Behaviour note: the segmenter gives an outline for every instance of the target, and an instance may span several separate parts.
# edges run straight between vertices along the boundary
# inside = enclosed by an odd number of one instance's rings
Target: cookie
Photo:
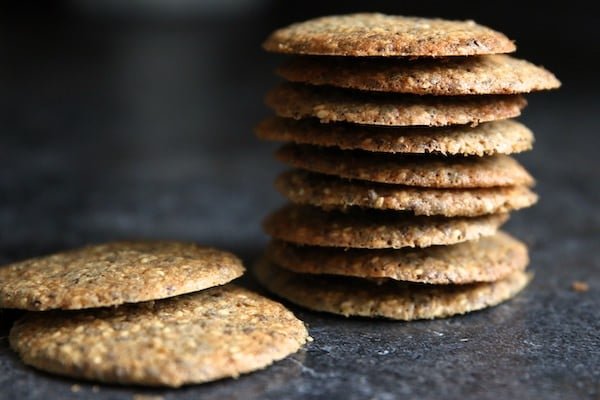
[[[65,309],[78,309],[108,306],[165,298],[224,284],[242,275],[244,271],[241,261],[230,253],[190,243],[159,241],[117,242],[89,246],[74,250],[19,262],[0,268],[0,307],[32,310]]]
[[[353,248],[383,248],[426,247],[434,245],[449,245],[495,234],[497,230],[508,218],[508,214],[494,214],[477,217],[459,217],[453,218],[416,216],[404,213],[375,211],[371,210],[352,210],[348,212],[332,211],[327,212],[315,207],[292,205],[287,205],[271,214],[265,219],[263,226],[267,234],[276,239],[298,244],[321,246]]]
[[[66,376],[110,383],[177,387],[186,384],[207,382],[260,369],[297,351],[307,340],[307,332],[303,323],[281,305],[249,291],[231,284],[161,301],[130,304],[115,308],[67,312],[29,313],[12,328],[9,338],[11,346],[20,356],[25,363],[41,370]]]
[[[262,121],[256,128],[257,137],[265,140],[290,142],[328,147],[337,147],[344,150],[362,150],[374,152],[458,155],[475,155],[480,156],[498,154],[508,154],[517,153],[531,149],[534,139],[532,132],[524,125],[514,120],[505,120],[482,123],[474,127],[467,125],[457,125],[446,127],[377,127],[339,123],[323,124],[314,119],[295,120],[277,117],[272,117]]]
[[[312,310],[332,313],[347,316],[380,317],[398,320],[407,320],[442,318],[474,311],[496,305],[513,297],[527,285],[532,277],[527,272],[515,271],[503,279],[489,283],[479,283],[463,285],[430,285],[391,281],[379,284],[361,278],[339,277],[294,273],[278,267],[263,258],[255,267],[254,272],[260,283],[273,293],[294,303]]]
[[[506,53],[515,51],[515,44],[501,33],[477,24],[473,21],[460,21],[387,15],[376,13],[359,13],[353,14],[322,17],[294,24],[277,30],[270,35],[263,44],[264,49],[271,52],[290,54],[328,55],[351,56],[400,56],[421,57],[460,56],[482,54]]]
[[[444,126],[456,124],[467,124],[476,125],[482,122],[505,119],[518,116],[527,103],[521,95],[457,96],[453,97],[425,96],[365,92],[327,87],[321,87],[287,83],[282,83],[270,91],[266,97],[266,104],[275,111],[278,116],[297,119],[315,117],[322,122],[348,122],[360,124],[387,126]]]
[[[277,69],[278,74],[289,81],[370,91],[405,93],[424,95],[468,95],[528,93],[534,91],[553,89],[560,87],[560,82],[552,73],[527,61],[504,55],[435,59],[388,59],[376,58],[360,59],[344,57],[293,57]]]
[[[325,247],[299,246],[280,241],[272,241],[266,251],[267,258],[275,264],[288,270],[299,273],[337,275],[376,279],[388,279],[433,284],[462,284],[478,282],[490,282],[502,279],[513,272],[525,270],[528,263],[527,247],[521,242],[502,231],[492,236],[448,246],[434,246],[416,249],[348,249]]]
[[[467,189],[436,189],[408,187],[400,185],[382,184],[353,180],[349,180],[297,170],[286,171],[278,177],[275,185],[278,190],[293,203],[313,205],[326,209],[343,209],[354,206],[384,210],[412,211],[415,215],[442,215],[447,217],[462,216],[476,216],[495,213],[504,213],[533,205],[537,202],[538,196],[525,186],[513,186]]]
[[[293,167],[324,174],[373,182],[435,188],[480,188],[502,186],[533,185],[534,181],[530,174],[512,157],[504,155],[497,155],[485,157],[456,157],[408,155],[398,155],[357,151],[347,151],[330,148],[322,148],[314,146],[289,144],[282,147],[275,153],[279,160]]]

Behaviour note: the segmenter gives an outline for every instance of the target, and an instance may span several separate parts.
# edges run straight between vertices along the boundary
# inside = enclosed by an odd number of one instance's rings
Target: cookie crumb
[[[76,393],[80,392],[81,388],[81,386],[77,384],[75,384],[71,386],[71,391],[72,393]]]
[[[581,293],[589,291],[589,285],[587,282],[581,281],[573,281],[571,287],[572,290],[576,292]]]
[[[132,398],[132,400],[164,400],[164,397],[159,395],[152,395],[138,394],[134,394]]]

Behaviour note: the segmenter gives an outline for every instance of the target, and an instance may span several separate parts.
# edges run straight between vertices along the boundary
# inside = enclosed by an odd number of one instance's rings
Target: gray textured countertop
[[[159,34],[133,31],[106,38],[69,39],[65,56],[59,60],[48,56],[58,44],[51,41],[38,56],[17,49],[10,55],[17,66],[11,75],[2,74],[0,157],[0,261],[7,262],[87,243],[118,238],[145,237],[193,240],[235,251],[250,265],[267,242],[258,225],[268,211],[283,202],[270,184],[281,168],[272,158],[273,146],[255,141],[250,127],[267,113],[260,100],[273,80],[269,71],[275,65],[271,57],[239,70],[240,60],[208,58],[229,41],[199,43],[194,37],[170,31]],[[531,245],[531,269],[537,274],[531,286],[515,299],[495,308],[452,319],[409,323],[342,318],[289,307],[308,323],[314,340],[305,350],[263,371],[230,380],[178,390],[153,390],[89,384],[47,375],[23,366],[9,349],[6,336],[12,314],[2,316],[0,338],[0,399],[128,399],[137,394],[161,396],[165,399],[295,399],[306,398],[349,399],[440,398],[481,399],[599,399],[600,393],[600,176],[597,101],[593,92],[581,93],[567,87],[562,92],[533,95],[522,119],[537,135],[535,150],[519,157],[538,180],[539,205],[514,214],[506,229]],[[258,33],[241,39],[240,48],[257,48]],[[574,280],[586,281],[591,289],[584,294],[571,291]],[[261,56],[256,50],[243,55],[254,59]],[[250,276],[241,281],[255,288]],[[36,74],[24,66],[36,65]]]

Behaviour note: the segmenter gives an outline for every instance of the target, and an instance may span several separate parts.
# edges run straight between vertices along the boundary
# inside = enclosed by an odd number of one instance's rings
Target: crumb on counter
[[[587,282],[581,281],[573,281],[571,285],[571,289],[576,292],[581,293],[589,291],[589,285]]]

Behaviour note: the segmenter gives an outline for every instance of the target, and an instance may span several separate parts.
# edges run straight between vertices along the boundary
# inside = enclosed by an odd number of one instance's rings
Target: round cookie
[[[275,155],[279,160],[293,167],[319,173],[351,179],[356,179],[373,182],[435,188],[481,188],[501,186],[533,185],[534,181],[530,174],[512,157],[504,155],[497,155],[485,157],[446,157],[398,155],[357,151],[349,151],[305,145],[288,144],[280,148]]]
[[[502,53],[514,52],[516,48],[513,42],[501,33],[477,24],[473,21],[459,21],[386,15],[378,13],[358,13],[354,14],[321,17],[298,23],[277,30],[270,35],[263,44],[263,48],[268,51],[289,54],[331,55],[350,56],[421,56],[432,57]]]
[[[457,96],[451,97],[404,95],[354,91],[328,87],[321,87],[287,83],[282,83],[267,93],[266,103],[278,116],[297,119],[315,117],[322,122],[349,122],[359,124],[387,126],[444,126],[458,124],[468,124],[475,125],[479,123],[516,117],[527,104],[526,100],[520,95]]]
[[[245,270],[240,260],[230,253],[190,243],[162,241],[142,241],[138,242],[115,242],[89,246],[73,250],[14,263],[0,268],[0,307],[33,310],[38,311],[52,309],[78,309],[109,306],[165,298],[224,284],[242,275]]]
[[[442,318],[474,311],[493,306],[513,297],[527,285],[531,278],[526,272],[518,271],[512,273],[503,279],[489,283],[479,283],[463,285],[429,285],[391,281],[381,284],[358,278],[326,276],[294,273],[278,267],[263,258],[254,268],[255,275],[260,283],[273,293],[294,303],[312,310],[340,314],[344,316],[380,317],[398,320],[408,320]]]
[[[356,206],[373,209],[411,211],[418,215],[442,215],[447,217],[462,216],[476,216],[497,213],[503,213],[531,206],[537,202],[538,196],[526,186],[513,186],[466,189],[435,189],[410,187],[401,185],[383,184],[354,180],[350,180],[298,170],[283,172],[277,179],[275,185],[278,190],[293,203],[313,205],[326,209],[343,209]]]
[[[384,249],[369,250],[365,249],[348,249],[324,247],[299,246],[279,241],[272,241],[266,251],[266,257],[275,264],[288,270],[299,273],[337,275],[376,279],[387,279],[432,284],[462,284],[478,282],[492,282],[503,278],[516,271],[524,271],[528,263],[528,254],[526,245],[505,233],[499,231],[496,235],[449,246],[433,246],[425,248],[392,250]]]
[[[9,336],[11,346],[21,357],[25,363],[41,370],[62,375],[111,383],[177,387],[186,384],[207,382],[260,369],[297,351],[306,341],[308,336],[304,324],[280,304],[233,285],[227,285],[160,301],[126,305],[115,308],[69,312],[30,313],[14,325]]]
[[[277,69],[278,74],[289,81],[370,91],[405,93],[424,95],[468,95],[528,93],[534,91],[560,88],[560,82],[552,73],[527,61],[504,55],[485,56],[411,60],[394,58],[386,59],[335,57],[293,57]]]
[[[449,245],[495,234],[497,230],[508,218],[508,214],[494,214],[477,217],[458,217],[454,218],[417,216],[400,213],[379,212],[371,210],[353,210],[349,212],[331,211],[327,212],[315,207],[292,205],[287,205],[271,214],[265,219],[263,226],[267,234],[275,239],[298,244],[321,246],[353,248],[383,248],[426,247],[434,245]]]
[[[262,121],[256,128],[256,134],[260,139],[290,142],[327,147],[337,147],[344,150],[363,150],[372,152],[459,155],[475,155],[480,156],[498,154],[510,154],[530,150],[534,140],[533,134],[527,127],[515,120],[503,120],[483,123],[473,127],[466,125],[457,125],[446,127],[377,127],[339,123],[323,124],[314,119],[295,120],[277,117],[272,117]]]

